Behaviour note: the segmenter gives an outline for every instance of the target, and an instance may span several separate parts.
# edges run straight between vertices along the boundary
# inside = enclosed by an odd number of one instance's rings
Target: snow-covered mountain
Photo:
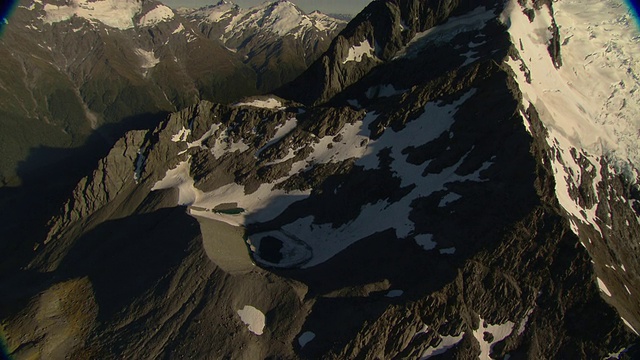
[[[259,89],[271,90],[295,78],[323,53],[340,30],[346,25],[345,21],[317,12],[306,14],[290,1],[280,0],[273,2],[269,2],[247,9],[243,9],[229,1],[222,1],[217,4],[199,9],[181,12],[207,37],[220,40],[227,47],[245,58],[247,63],[255,69],[259,77]]]
[[[594,2],[501,0],[464,1],[376,0],[353,19],[309,70],[273,95],[250,97],[229,106],[204,101],[168,116],[154,129],[128,132],[78,185],[46,227],[47,234],[30,242],[22,263],[0,285],[23,290],[8,298],[1,314],[9,350],[16,356],[127,358],[192,358],[459,359],[637,359],[640,327],[640,217],[637,163],[634,153],[638,138],[637,59],[638,31],[622,1]]]
[[[331,34],[345,25],[345,21],[334,18],[316,11],[307,15],[292,2],[285,0],[273,2],[266,2],[248,9],[242,9],[237,5],[223,0],[217,4],[185,13],[189,17],[207,23],[216,25],[224,29],[219,36],[220,40],[226,43],[242,43],[249,35],[258,32],[272,33],[281,36],[292,36],[296,38],[307,36],[309,32],[324,33],[325,37],[331,38]]]

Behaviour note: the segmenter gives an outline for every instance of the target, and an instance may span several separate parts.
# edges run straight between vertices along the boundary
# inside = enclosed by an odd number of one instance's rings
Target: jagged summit
[[[312,102],[316,104],[327,101],[347,87],[358,80],[374,67],[392,59],[416,36],[458,14],[464,13],[482,6],[493,7],[493,1],[470,2],[466,1],[453,1],[439,2],[435,5],[416,0],[374,1],[355,17],[333,42],[328,51],[309,68],[300,78],[277,91],[277,94],[308,104]],[[300,90],[306,88],[305,92]]]
[[[226,3],[194,10],[184,15],[210,39],[215,39],[223,43],[226,47],[242,56],[252,57],[246,61],[259,75],[259,89],[271,90],[295,78],[325,51],[336,34],[346,25],[345,21],[319,14],[307,15],[294,4],[288,1],[268,2],[247,9],[243,9],[231,3]]]
[[[307,15],[292,2],[285,0],[280,0],[273,2],[266,2],[247,9],[242,9],[231,2],[221,2],[215,5],[195,10],[187,16],[212,23],[218,23],[225,27],[225,34],[221,34],[221,41],[226,42],[240,34],[250,31],[264,31],[273,33],[280,36],[289,35],[299,37],[309,30],[322,31],[333,31],[345,22],[323,14],[317,13]]]

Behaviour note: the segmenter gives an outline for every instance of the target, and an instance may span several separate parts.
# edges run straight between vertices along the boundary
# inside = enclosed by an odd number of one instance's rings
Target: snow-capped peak
[[[212,23],[216,23],[221,21],[225,18],[232,16],[239,11],[239,6],[229,1],[223,0],[216,4],[201,8],[185,12],[184,14],[191,17],[201,19]]]
[[[195,10],[187,16],[211,23],[219,23],[225,25],[225,34],[221,40],[225,41],[248,30],[255,29],[267,31],[281,36],[292,35],[298,37],[308,30],[323,31],[331,32],[337,29],[340,25],[346,23],[342,20],[336,19],[324,14],[317,12],[307,15],[292,2],[285,0],[280,0],[275,2],[266,2],[248,9],[241,9],[234,3],[227,1],[222,1],[215,5]]]

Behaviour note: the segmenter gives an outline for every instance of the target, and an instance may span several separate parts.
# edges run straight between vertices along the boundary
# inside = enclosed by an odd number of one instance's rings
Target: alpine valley
[[[42,189],[1,199],[4,219],[19,219],[3,225],[0,317],[7,353],[14,359],[631,359],[640,357],[640,33],[631,12],[621,0],[375,0],[347,24],[318,13],[305,14],[285,0],[244,10],[226,1],[203,9],[174,11],[156,2],[77,1],[70,3],[28,3],[10,21],[35,29],[6,30],[3,40],[2,78],[14,76],[13,92],[2,82],[2,106],[39,125],[15,121],[40,134],[76,128],[89,134],[110,121],[152,113],[160,120],[141,123],[117,139],[69,191],[40,197]],[[51,166],[50,179],[72,165]],[[6,136],[25,146],[18,130]],[[51,214],[37,210],[50,205],[57,210]],[[3,128],[13,118],[2,116]]]

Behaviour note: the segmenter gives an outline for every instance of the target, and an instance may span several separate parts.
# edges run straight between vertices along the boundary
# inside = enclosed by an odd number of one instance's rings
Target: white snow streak
[[[173,34],[177,34],[185,30],[184,26],[181,22],[178,27],[179,28],[177,28],[171,33]]]
[[[612,295],[611,293],[604,282],[598,277],[597,278],[597,283],[600,290],[608,296],[611,297]]]
[[[149,69],[155,67],[160,61],[159,59],[155,57],[155,55],[153,51],[148,51],[141,49],[136,49],[135,52],[141,59],[142,61],[141,67],[144,69]]]
[[[281,101],[271,98],[265,100],[257,99],[249,102],[237,103],[233,106],[247,106],[259,108],[274,109],[283,109]]]
[[[625,325],[631,329],[636,335],[640,336],[640,332],[639,334],[638,331],[624,318],[622,318],[623,321]]]
[[[292,131],[297,127],[297,118],[292,118],[287,120],[284,124],[278,127],[276,132],[274,136],[261,148],[257,151],[255,157],[259,156],[261,152],[278,142]],[[291,148],[288,156],[286,157],[292,156],[291,157],[295,156]]]

